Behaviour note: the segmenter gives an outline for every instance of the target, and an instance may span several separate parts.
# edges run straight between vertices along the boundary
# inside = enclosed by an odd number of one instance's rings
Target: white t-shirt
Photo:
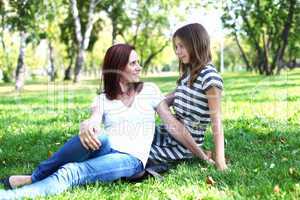
[[[105,94],[103,93],[96,97],[91,107],[97,107],[101,114],[100,118],[104,125],[104,130],[101,130],[109,136],[112,148],[121,152],[127,153],[140,159],[145,167],[148,158],[154,134],[155,126],[155,109],[164,98],[159,89],[154,83],[144,83],[143,87],[139,94],[136,95],[134,101],[130,107],[125,106],[121,100],[111,100],[107,99]]]

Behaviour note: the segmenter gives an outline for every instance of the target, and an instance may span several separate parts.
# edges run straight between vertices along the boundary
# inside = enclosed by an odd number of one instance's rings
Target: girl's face
[[[124,73],[125,82],[139,82],[140,78],[140,76],[141,66],[139,65],[138,56],[135,50],[132,50],[130,54],[128,63],[125,68]]]
[[[175,47],[175,52],[178,57],[182,62],[182,63],[187,64],[190,62],[190,57],[188,52],[182,41],[179,37],[175,37],[174,39]]]

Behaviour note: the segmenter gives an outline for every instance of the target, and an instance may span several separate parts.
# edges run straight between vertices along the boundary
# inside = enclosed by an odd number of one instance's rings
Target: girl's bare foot
[[[29,184],[33,183],[32,182],[31,177],[30,175],[14,175],[9,177],[9,182],[12,188],[14,188]]]

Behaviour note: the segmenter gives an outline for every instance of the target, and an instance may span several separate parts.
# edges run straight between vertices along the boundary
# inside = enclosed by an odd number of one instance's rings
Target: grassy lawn
[[[74,189],[48,199],[173,199],[300,199],[300,69],[289,72],[284,72],[281,76],[267,77],[259,76],[246,73],[227,73],[223,75],[225,86],[223,101],[223,117],[226,142],[226,156],[228,160],[230,170],[222,173],[200,162],[196,159],[183,162],[172,169],[165,175],[165,180],[161,182],[151,177],[141,183],[128,183],[119,181],[109,184],[100,183]],[[49,154],[57,150],[68,138],[78,133],[79,122],[89,117],[89,106],[96,93],[98,85],[98,80],[89,80],[77,85],[59,82],[53,84],[34,82],[28,83],[21,94],[13,93],[13,86],[5,84],[0,84],[0,178],[12,174],[29,174],[39,162],[47,158]],[[152,81],[158,84],[164,93],[170,92],[175,86],[176,77],[161,77],[145,78],[145,81]],[[213,148],[212,137],[210,130],[206,134],[206,148]],[[213,177],[215,184],[207,184],[207,176]]]

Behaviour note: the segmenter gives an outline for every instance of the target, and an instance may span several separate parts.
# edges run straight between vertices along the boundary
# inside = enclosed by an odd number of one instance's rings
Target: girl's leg
[[[35,182],[43,179],[54,173],[56,171],[63,165],[70,162],[80,162],[88,159],[95,156],[96,155],[98,156],[106,154],[111,150],[108,138],[108,136],[104,134],[100,134],[98,138],[100,140],[101,144],[100,148],[98,150],[94,151],[90,151],[84,148],[80,141],[79,136],[75,136],[69,140],[55,153],[48,159],[40,163],[39,165],[34,171],[31,176],[32,182],[34,183]]]
[[[95,183],[96,181],[100,181],[107,182],[116,180],[122,177],[129,177],[143,170],[143,166],[142,162],[133,156],[115,151],[111,153],[104,155],[79,163],[69,163],[63,166],[56,172],[50,176],[42,180],[32,184],[23,187],[18,189],[6,191],[0,191],[0,196],[4,196],[11,199],[14,198],[31,197],[51,195],[60,193],[72,187],[90,183]]]

